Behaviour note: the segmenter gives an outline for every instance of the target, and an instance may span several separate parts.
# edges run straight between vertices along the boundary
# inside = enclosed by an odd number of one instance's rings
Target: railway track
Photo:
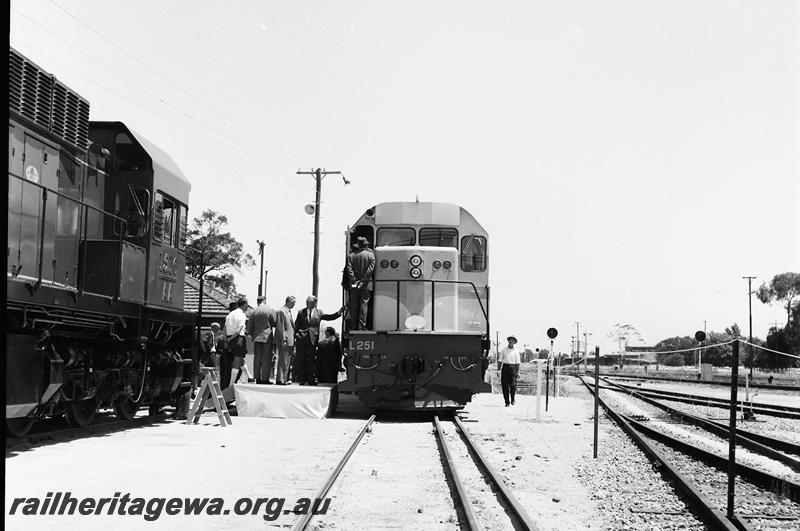
[[[782,463],[796,472],[800,472],[800,445],[792,442],[777,438],[751,432],[737,428],[735,437],[737,444],[753,452]],[[678,410],[656,399],[650,398],[648,394],[641,393],[634,389],[607,381],[611,387],[606,389],[619,390],[665,412],[671,417],[688,424],[694,425],[723,439],[728,440],[730,436],[729,426]]]
[[[444,467],[444,476],[449,479],[452,486],[451,498],[462,512],[461,528],[472,530],[501,528],[523,530],[535,530],[540,528],[527,513],[500,476],[487,460],[461,421],[455,416],[452,421],[442,421],[437,415],[433,420],[434,440],[429,439],[427,444],[435,444],[441,455],[440,460]],[[320,500],[328,496],[351,458],[375,423],[374,414],[364,425],[355,439],[317,491],[316,499]],[[292,527],[294,531],[308,530],[315,515],[310,513],[298,518]],[[474,506],[480,507],[480,518],[476,513]],[[398,448],[389,449],[397,456]],[[487,515],[491,515],[491,521],[486,521]]]
[[[603,381],[616,387],[631,389],[636,391],[643,396],[660,399],[665,399],[697,405],[702,405],[726,409],[730,408],[730,400],[722,398],[645,388],[620,384],[603,377]],[[737,407],[750,411],[757,414],[795,419],[800,419],[800,407],[744,401],[738,400]]]
[[[619,411],[601,397],[599,402],[612,418],[680,490],[689,501],[692,509],[711,527],[715,529],[763,529],[796,529],[800,522],[800,486],[769,473],[737,462],[736,494],[733,517],[729,520],[722,510],[727,502],[727,457],[722,457],[648,426],[646,419],[636,419]],[[591,386],[581,379],[588,389],[593,392]]]
[[[648,380],[680,383],[685,384],[694,384],[706,386],[730,387],[730,377],[728,376],[720,380],[708,381],[686,378],[676,378],[653,376],[643,376],[608,373],[601,372],[601,376],[638,381]],[[791,391],[795,392],[800,391],[800,386],[796,385],[770,384],[766,383],[750,382],[750,388],[767,389],[777,391]],[[740,375],[740,386],[744,387],[745,383]]]

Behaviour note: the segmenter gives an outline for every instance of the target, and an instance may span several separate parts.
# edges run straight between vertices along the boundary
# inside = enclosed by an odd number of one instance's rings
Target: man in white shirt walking
[[[513,335],[507,338],[508,346],[501,350],[498,357],[498,368],[501,372],[501,384],[506,408],[515,403],[516,383],[519,372],[519,366],[521,358],[521,352],[516,348],[517,340]]]

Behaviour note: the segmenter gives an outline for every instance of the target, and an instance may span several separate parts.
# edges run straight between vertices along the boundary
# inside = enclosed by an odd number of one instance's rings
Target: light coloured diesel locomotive
[[[358,308],[350,307],[350,318],[343,323],[343,341],[346,357],[347,379],[338,385],[341,392],[354,392],[368,408],[393,410],[458,409],[470,401],[474,393],[490,390],[483,376],[488,365],[489,337],[488,233],[467,210],[456,204],[426,202],[392,202],[379,204],[365,211],[348,233],[348,247],[360,237],[366,238],[375,256],[372,293],[365,328],[361,329],[357,319]]]

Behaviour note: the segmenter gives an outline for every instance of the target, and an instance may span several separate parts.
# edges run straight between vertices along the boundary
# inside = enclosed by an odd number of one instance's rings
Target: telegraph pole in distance
[[[260,261],[259,279],[258,292],[259,297],[263,295],[263,283],[264,261],[264,253],[265,241],[256,240],[259,247]]]
[[[312,272],[312,295],[318,296],[319,275],[318,271],[319,263],[319,234],[321,189],[322,179],[329,174],[334,174],[341,175],[341,171],[329,171],[318,168],[313,171],[297,171],[297,175],[313,175],[316,182],[316,191],[314,207],[315,222],[314,225],[314,248]]]
[[[758,277],[753,276],[745,276],[741,278],[748,280],[748,294],[749,316],[749,329],[748,342],[752,344],[753,339],[752,336],[752,294],[754,293],[752,290],[752,280]],[[748,345],[749,360],[750,366],[749,371],[749,375],[752,382],[753,375],[753,367],[754,363],[752,346]]]

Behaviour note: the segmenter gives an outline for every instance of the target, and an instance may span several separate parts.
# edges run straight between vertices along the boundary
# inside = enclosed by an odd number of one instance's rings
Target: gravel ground
[[[465,427],[474,435],[492,465],[499,470],[530,515],[546,529],[600,529],[605,530],[704,529],[703,523],[690,513],[687,506],[644,456],[615,424],[602,415],[599,430],[599,453],[597,461],[592,458],[593,425],[591,396],[575,378],[563,378],[561,389],[566,396],[550,399],[549,412],[544,413],[544,399],[541,405],[542,419],[534,421],[535,397],[518,396],[516,407],[502,408],[502,397],[495,395],[477,395],[465,412],[472,421]]]
[[[790,516],[796,519],[792,521],[770,520],[759,520],[755,529],[797,529],[800,524],[800,505],[787,499],[753,485],[737,477],[735,483],[735,492],[734,513],[738,515],[763,515]],[[663,453],[668,456],[669,460],[704,494],[709,501],[724,512],[727,505],[727,473],[709,467],[654,440],[649,440]],[[752,520],[750,524],[757,524]]]
[[[467,446],[458,432],[457,428],[452,422],[440,421],[451,456],[454,462],[457,473],[464,486],[473,510],[479,523],[484,529],[499,530],[514,530],[512,522],[494,489],[494,485],[482,473],[477,467]]]
[[[655,419],[664,418],[665,412],[654,406],[635,398],[617,391],[602,391],[601,396],[613,407],[626,414],[643,415],[649,418],[648,425],[661,432],[720,456],[727,458],[729,445],[728,440],[711,433],[699,427],[687,424],[680,424],[668,417],[666,421]],[[800,482],[800,475],[784,464],[737,445],[736,454],[737,462],[771,473],[782,479],[788,480],[796,483]]]
[[[592,494],[590,498],[597,506],[597,510],[603,521],[603,529],[612,530],[622,529],[639,530],[705,529],[703,522],[693,515],[685,502],[681,499],[673,488],[653,466],[649,460],[617,425],[603,413],[601,408],[600,423],[600,445],[597,461],[587,458],[575,463],[575,470],[581,481]],[[586,416],[593,415],[593,403],[590,394],[575,379],[573,392],[584,396]],[[567,384],[568,389],[573,386]]]
[[[430,420],[417,422],[378,422],[360,444],[329,494],[332,499],[329,514],[313,519],[311,528],[352,530],[361,529],[457,529],[459,520],[450,493]]]

